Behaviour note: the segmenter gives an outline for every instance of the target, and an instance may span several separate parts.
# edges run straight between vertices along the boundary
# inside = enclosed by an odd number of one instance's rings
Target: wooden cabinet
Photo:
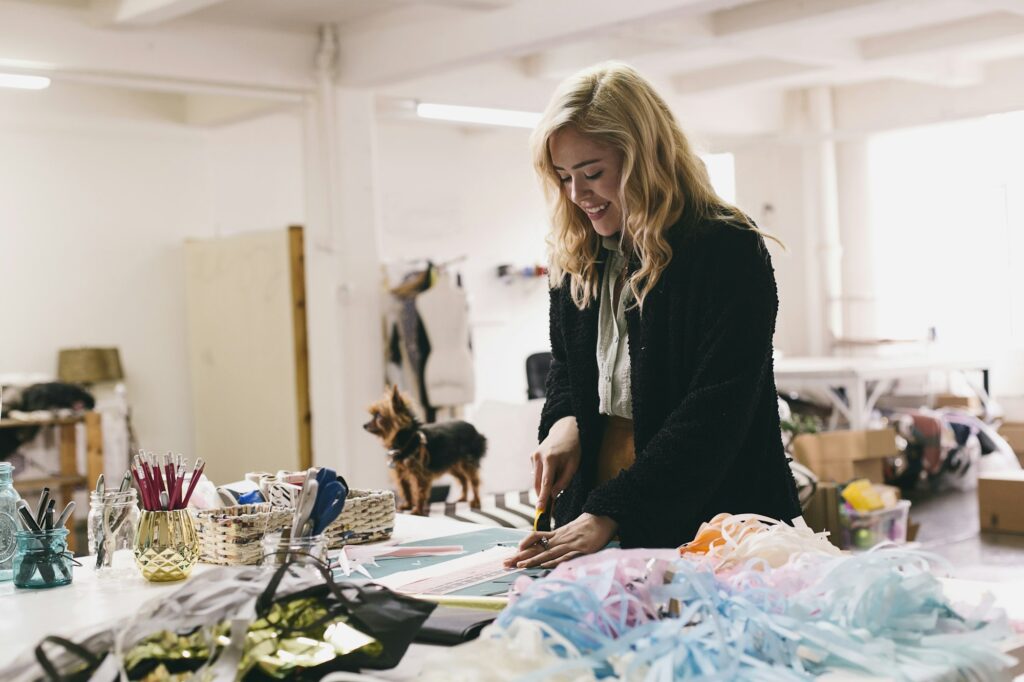
[[[302,227],[246,233],[210,240],[186,241],[186,278],[189,358],[195,429],[196,456],[206,459],[206,475],[217,484],[240,479],[245,472],[308,468],[312,462],[306,330],[305,283]]]
[[[8,419],[0,420],[0,428],[14,428],[33,427],[54,428],[59,430],[59,471],[56,475],[37,478],[15,478],[14,485],[19,494],[35,507],[35,500],[28,494],[40,491],[47,486],[54,496],[59,495],[61,507],[71,500],[74,492],[79,489],[90,491],[104,468],[101,417],[99,413],[90,411],[76,416],[35,421],[28,421]],[[68,537],[69,549],[78,553],[75,528],[76,519],[85,519],[88,511],[88,500],[85,505],[79,506],[72,515],[67,525],[71,532]],[[86,441],[86,454],[84,471],[80,471],[77,461],[77,449],[76,426],[83,422]]]

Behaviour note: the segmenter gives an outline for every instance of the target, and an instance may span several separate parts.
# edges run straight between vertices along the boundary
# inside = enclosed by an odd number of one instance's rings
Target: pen
[[[50,491],[48,487],[44,487],[41,493],[36,509],[36,516],[35,518],[37,526],[41,526],[43,523],[43,516],[49,499]]]
[[[29,510],[28,503],[23,500],[18,500],[17,504],[17,508],[22,520],[24,526],[26,530],[35,533],[39,533],[42,531]]]
[[[47,504],[44,516],[43,530],[48,531],[53,529],[54,515],[54,511],[56,502],[55,499],[50,499]]]
[[[64,509],[54,523],[54,527],[60,528],[65,525],[65,524],[74,510],[76,505],[74,500],[68,502]]]

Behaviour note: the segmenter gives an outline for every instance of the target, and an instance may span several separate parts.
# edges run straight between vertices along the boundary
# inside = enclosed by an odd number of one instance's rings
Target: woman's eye
[[[603,173],[603,171],[599,171],[593,175],[587,176],[589,175],[584,175],[584,177],[588,180],[593,180],[597,179],[601,177]]]
[[[570,177],[560,177],[559,179],[562,184],[564,184],[568,183],[571,179]]]

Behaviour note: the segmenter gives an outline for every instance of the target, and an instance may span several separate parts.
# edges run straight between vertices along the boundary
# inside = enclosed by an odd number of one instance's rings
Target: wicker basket
[[[361,544],[389,538],[393,532],[396,509],[394,493],[390,491],[350,489],[343,512],[326,530],[329,548],[338,548],[346,544]],[[257,483],[265,498],[274,508],[290,510],[294,508],[301,490],[301,481],[306,477],[304,473],[295,474],[280,472],[276,475],[262,475]]]
[[[197,511],[194,515],[194,524],[199,540],[201,562],[222,565],[234,565],[259,564],[262,558],[262,538],[268,532],[280,530],[290,525],[292,518],[291,509],[276,508],[267,503],[260,503]]]

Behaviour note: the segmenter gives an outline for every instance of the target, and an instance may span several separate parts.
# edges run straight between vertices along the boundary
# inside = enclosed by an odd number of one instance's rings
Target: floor
[[[979,528],[977,491],[949,491],[937,492],[916,492],[904,495],[912,502],[909,518],[920,526],[916,540],[921,548],[939,555],[950,562],[952,577],[975,580],[1002,582],[1024,578],[1024,535],[981,533]]]

